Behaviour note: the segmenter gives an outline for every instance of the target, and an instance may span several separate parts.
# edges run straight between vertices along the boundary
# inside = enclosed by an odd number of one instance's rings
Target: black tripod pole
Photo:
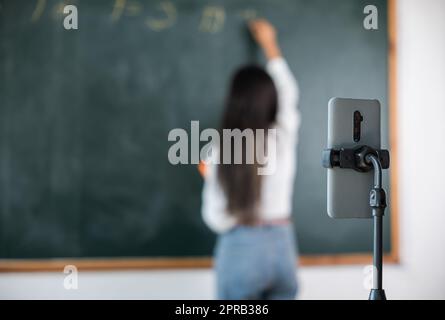
[[[372,209],[374,224],[374,238],[373,261],[374,268],[373,279],[373,287],[369,296],[369,300],[386,300],[386,296],[383,287],[383,272],[382,268],[383,264],[383,217],[386,206],[386,195],[384,190],[382,187],[382,167],[378,156],[372,154],[366,155],[366,161],[372,163],[374,170],[374,186],[370,193],[370,205]]]

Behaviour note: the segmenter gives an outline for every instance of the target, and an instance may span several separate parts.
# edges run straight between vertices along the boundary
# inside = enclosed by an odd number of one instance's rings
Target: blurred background
[[[445,299],[445,237],[442,229],[445,224],[445,171],[439,166],[444,155],[445,131],[442,121],[445,116],[445,2],[441,0],[391,0],[395,12],[387,10],[388,1],[249,1],[241,6],[234,1],[179,1],[142,3],[137,1],[99,1],[82,11],[83,1],[73,1],[79,7],[79,30],[63,30],[61,9],[68,1],[5,1],[0,1],[1,121],[1,159],[0,270],[0,298],[113,299],[213,299],[215,284],[209,259],[215,236],[205,228],[200,217],[200,192],[202,184],[194,166],[173,167],[167,161],[168,131],[176,127],[188,129],[191,120],[200,120],[201,129],[216,126],[229,75],[235,67],[246,62],[264,62],[242,27],[249,18],[264,16],[276,24],[284,54],[300,82],[302,97],[300,108],[303,116],[294,216],[302,257],[298,274],[301,299],[366,299],[368,294],[366,265],[371,251],[370,222],[339,222],[329,219],[325,212],[325,173],[319,162],[320,151],[325,145],[327,100],[332,96],[379,98],[383,107],[383,144],[393,152],[391,191],[397,191],[397,208],[393,203],[386,217],[384,285],[389,299]],[[61,259],[113,259],[124,263],[124,268],[107,270],[79,269],[78,290],[65,290]],[[370,31],[363,28],[363,7],[373,3],[379,10],[379,30]],[[125,260],[153,258],[141,264],[159,268],[125,270]]]

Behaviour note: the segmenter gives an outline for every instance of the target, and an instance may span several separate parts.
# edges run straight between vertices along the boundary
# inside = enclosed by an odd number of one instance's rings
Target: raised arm
[[[278,43],[275,28],[267,21],[263,19],[257,19],[249,22],[249,27],[254,38],[263,51],[268,61],[266,69],[273,79],[278,93],[278,103],[277,124],[278,128],[284,129],[285,133],[295,137],[300,121],[300,117],[297,108],[299,93],[297,82],[282,55]]]

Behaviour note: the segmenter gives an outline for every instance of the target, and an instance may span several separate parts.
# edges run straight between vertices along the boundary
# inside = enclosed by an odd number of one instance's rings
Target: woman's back
[[[219,299],[291,299],[295,297],[297,289],[296,274],[296,246],[291,221],[293,188],[296,169],[296,155],[297,135],[300,119],[297,109],[298,97],[298,89],[297,84],[286,62],[281,56],[276,42],[274,28],[265,21],[260,20],[251,24],[251,30],[256,40],[262,47],[268,59],[266,71],[257,67],[247,67],[237,72],[233,80],[223,120],[222,130],[237,130],[236,137],[243,136],[243,132],[250,130],[255,134],[246,136],[254,140],[254,147],[249,149],[249,138],[246,138],[241,158],[246,162],[249,157],[255,160],[249,163],[233,164],[236,147],[230,144],[228,148],[225,142],[213,148],[210,162],[206,171],[202,203],[203,219],[210,228],[219,234],[215,254],[215,266]],[[264,148],[265,153],[257,152]]]
[[[260,220],[282,219],[289,218],[292,208],[292,199],[294,179],[296,171],[296,147],[298,139],[297,135],[300,119],[297,109],[298,97],[298,89],[297,84],[284,58],[279,57],[268,61],[267,70],[274,82],[277,90],[278,100],[278,107],[275,125],[268,132],[268,150],[275,150],[275,156],[269,155],[264,172],[258,208],[258,216]],[[228,230],[237,224],[236,217],[227,210],[227,202],[226,195],[218,179],[217,169],[219,165],[214,163],[220,158],[219,150],[215,149],[209,162],[208,173],[205,178],[202,212],[204,220],[211,229],[220,233]]]

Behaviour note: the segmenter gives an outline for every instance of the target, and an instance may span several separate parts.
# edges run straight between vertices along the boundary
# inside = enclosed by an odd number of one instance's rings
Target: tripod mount
[[[390,158],[388,150],[378,150],[365,145],[352,148],[329,149],[325,149],[322,154],[322,165],[326,168],[332,168],[337,167],[347,169],[352,169],[359,172],[368,172],[374,169],[374,186],[370,191],[369,204],[372,209],[372,214],[374,222],[374,235],[373,262],[375,274],[373,276],[373,286],[369,296],[369,300],[386,300],[386,296],[382,286],[382,281],[383,275],[382,271],[383,249],[383,217],[386,206],[386,195],[385,191],[382,187],[382,169],[388,169],[390,164]]]

